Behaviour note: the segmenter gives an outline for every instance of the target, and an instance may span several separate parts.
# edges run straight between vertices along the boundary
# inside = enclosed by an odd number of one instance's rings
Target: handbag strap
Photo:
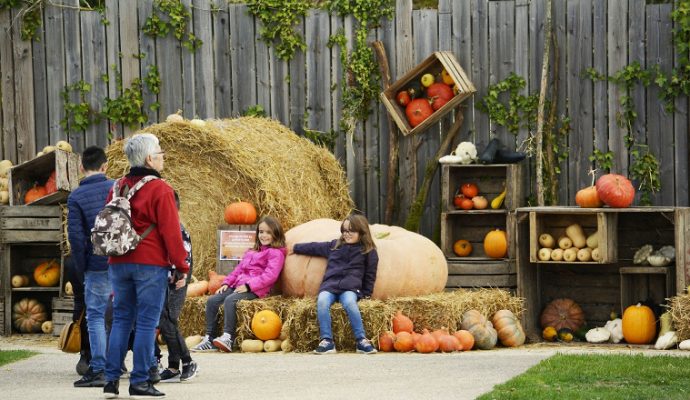
[[[78,326],[81,326],[81,324],[85,315],[85,310],[82,310],[78,319],[76,322]]]

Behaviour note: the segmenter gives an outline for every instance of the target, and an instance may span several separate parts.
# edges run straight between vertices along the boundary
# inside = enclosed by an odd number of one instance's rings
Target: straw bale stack
[[[677,296],[670,299],[671,304],[670,311],[672,318],[672,324],[677,333],[679,341],[690,339],[690,294],[685,294]]]
[[[181,200],[181,219],[191,234],[195,264],[194,275],[201,278],[206,276],[208,271],[215,268],[218,251],[216,232],[219,224],[223,223],[224,208],[230,203],[239,200],[253,202],[259,215],[272,215],[280,220],[285,230],[310,220],[320,218],[342,219],[351,211],[353,205],[342,167],[328,150],[315,145],[274,120],[263,118],[244,117],[235,119],[207,120],[204,127],[194,126],[187,121],[155,124],[139,131],[153,133],[159,138],[166,157],[165,168],[162,175],[179,193]],[[129,166],[123,152],[124,141],[116,141],[107,148],[109,163],[108,176],[116,178],[128,172]]]

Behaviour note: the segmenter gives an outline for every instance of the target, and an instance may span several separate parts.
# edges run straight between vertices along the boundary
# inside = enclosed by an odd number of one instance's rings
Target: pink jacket
[[[282,270],[287,252],[286,248],[274,248],[262,245],[260,251],[248,250],[232,273],[227,276],[223,282],[229,287],[234,288],[248,283],[250,291],[254,293],[260,298],[265,297],[269,292],[272,286],[277,280]]]

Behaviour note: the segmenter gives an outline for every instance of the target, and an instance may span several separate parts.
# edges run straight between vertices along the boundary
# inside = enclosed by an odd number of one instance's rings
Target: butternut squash
[[[543,247],[538,252],[538,257],[540,261],[549,261],[551,258],[552,249],[551,248]]]
[[[582,262],[587,262],[591,260],[591,249],[590,249],[586,247],[578,250],[576,255],[577,259],[578,260]]]
[[[598,248],[599,235],[597,230],[596,232],[587,237],[586,242],[587,247],[592,248],[590,249]]]
[[[586,240],[583,229],[579,224],[575,223],[567,227],[565,231],[566,236],[572,240],[573,246],[578,248],[582,248],[586,247]]]
[[[591,253],[591,257],[593,261],[597,261],[597,262],[601,260],[601,255],[599,249],[600,248],[594,248]]]
[[[573,247],[573,243],[571,239],[569,237],[565,236],[561,236],[558,240],[558,245],[561,249],[565,250],[570,248]]]
[[[293,346],[291,344],[289,339],[286,339],[281,341],[281,350],[284,352],[290,352],[293,350]]]
[[[551,256],[551,260],[556,261],[561,261],[563,258],[563,254],[564,250],[560,248],[557,248],[553,250],[550,255]]]
[[[571,247],[572,248],[565,249],[563,253],[563,260],[567,262],[573,262],[577,261],[577,253],[578,249]]]
[[[278,339],[274,339],[272,340],[266,340],[263,345],[263,350],[266,352],[274,352],[282,349],[281,348],[282,341]]]
[[[244,352],[252,352],[256,353],[261,352],[264,350],[264,343],[262,340],[250,339],[246,339],[242,341],[241,346],[241,351]]]
[[[539,236],[539,243],[542,247],[549,248],[553,248],[555,244],[555,240],[554,240],[553,236],[547,233],[544,233]]]

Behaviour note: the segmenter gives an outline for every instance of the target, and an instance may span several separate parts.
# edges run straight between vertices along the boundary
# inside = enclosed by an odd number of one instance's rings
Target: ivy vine
[[[191,13],[180,0],[155,0],[153,4],[153,10],[151,15],[146,20],[142,29],[144,33],[154,38],[167,36],[169,32],[173,32],[174,37],[186,48],[191,52],[195,52],[203,44],[188,28],[189,21],[191,17]]]
[[[247,5],[250,13],[261,20],[262,24],[259,33],[261,39],[268,43],[274,43],[277,55],[281,59],[285,61],[289,61],[297,50],[306,50],[306,44],[302,35],[297,32],[294,27],[299,23],[306,14],[313,2],[306,0],[248,0]]]
[[[82,80],[71,85],[66,86],[61,93],[64,102],[65,116],[60,123],[62,128],[70,132],[83,131],[91,124],[96,116],[94,111],[85,99],[85,95],[91,91],[91,85]],[[79,98],[79,103],[73,103],[70,98],[73,93]]]
[[[44,6],[44,0],[0,0],[0,12],[4,9],[13,9],[17,10],[17,16],[21,21],[20,35],[22,40],[40,40],[36,33],[42,22],[42,10]]]

